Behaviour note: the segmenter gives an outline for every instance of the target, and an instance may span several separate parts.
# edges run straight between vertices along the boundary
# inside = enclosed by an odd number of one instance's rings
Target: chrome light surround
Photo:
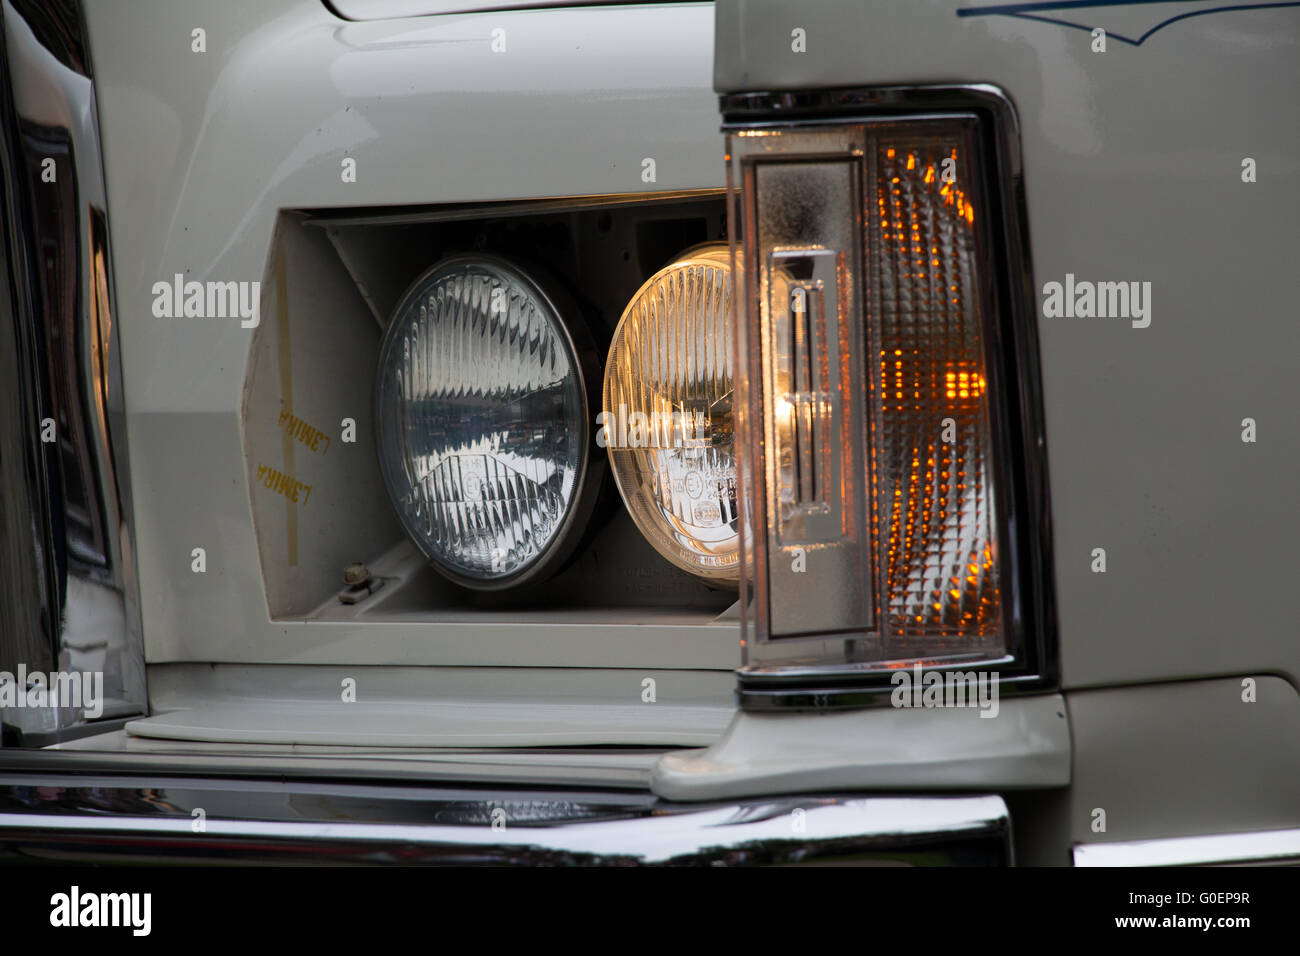
[[[1054,684],[1056,670],[1050,527],[1032,273],[1030,269],[1016,113],[1008,97],[992,86],[939,86],[726,95],[721,102],[729,148],[729,207],[738,308],[737,377],[747,394],[738,398],[742,496],[742,612],[745,664],[739,671],[739,698],[746,709],[857,707],[889,702],[890,672],[918,661],[927,667],[996,671],[1003,688],[1039,689]],[[880,291],[872,267],[872,220],[864,197],[876,195],[873,159],[832,134],[849,130],[869,144],[883,126],[906,131],[909,124],[946,123],[968,132],[965,149],[972,160],[965,184],[981,213],[968,219],[974,235],[987,393],[989,456],[993,469],[993,554],[1001,572],[1000,648],[990,644],[974,654],[898,653],[899,641],[885,641],[890,594],[885,573],[875,463],[884,375],[863,360],[880,342]],[[844,187],[852,192],[853,239],[842,246],[844,268],[821,262],[817,240],[798,250],[775,246],[774,257],[803,253],[798,275],[808,289],[843,301],[846,332],[859,336],[844,374],[868,379],[870,427],[846,420],[873,461],[866,468],[853,459],[853,442],[840,462],[846,475],[865,475],[868,490],[860,497],[873,511],[867,545],[861,544],[862,517],[846,507],[841,542],[858,551],[868,591],[855,627],[800,630],[796,614],[782,632],[773,611],[808,578],[770,576],[767,509],[774,507],[768,473],[778,452],[768,413],[760,416],[751,389],[770,390],[768,338],[759,346],[760,308],[756,282],[769,289],[766,277],[748,278],[774,266],[759,262],[754,170],[760,162],[754,142],[773,133],[804,135],[815,149],[782,153],[781,166],[845,164]],[[764,336],[776,335],[762,318]],[[747,346],[744,330],[755,332]]]

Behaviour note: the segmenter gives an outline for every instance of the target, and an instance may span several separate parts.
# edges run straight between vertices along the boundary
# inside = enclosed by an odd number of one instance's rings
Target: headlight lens
[[[732,381],[730,258],[726,244],[712,244],[691,251],[651,277],[630,301],[613,336],[604,384],[601,440],[607,445],[619,490],[634,520],[651,544],[674,565],[707,579],[730,583],[738,580],[738,551]]]
[[[588,457],[588,409],[585,385],[574,343],[553,302],[531,278],[503,261],[476,255],[444,260],[422,276],[399,303],[381,346],[376,395],[378,451],[385,482],[405,529],[440,572],[461,584],[480,589],[502,588],[540,577],[564,557],[561,545],[573,524]]]

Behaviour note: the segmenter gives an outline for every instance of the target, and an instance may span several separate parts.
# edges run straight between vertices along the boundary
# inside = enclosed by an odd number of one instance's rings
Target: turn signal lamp
[[[727,133],[736,308],[736,402],[741,488],[741,606],[746,664],[741,673],[742,702],[762,707],[780,701],[824,707],[838,695],[853,703],[895,669],[914,664],[1004,669],[1008,675],[1035,678],[1043,657],[1024,627],[1039,578],[1025,582],[1014,572],[1032,531],[1011,521],[1042,502],[1035,492],[1040,464],[1015,468],[1010,453],[1031,438],[1037,421],[1022,395],[1036,372],[1032,338],[1012,304],[1018,298],[1004,241],[1020,224],[999,201],[993,174],[1008,159],[986,96],[976,109],[907,115],[899,105],[841,123],[825,115],[849,99],[808,94],[808,122],[800,123],[798,96],[783,98],[779,121],[763,121],[775,98],[733,96]]]

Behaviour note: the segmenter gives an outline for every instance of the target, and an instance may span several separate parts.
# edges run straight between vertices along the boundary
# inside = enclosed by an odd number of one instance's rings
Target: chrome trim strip
[[[0,670],[11,676],[20,672],[101,673],[100,713],[87,717],[79,707],[27,706],[4,709],[7,743],[42,747],[97,718],[114,718],[146,711],[145,669],[136,580],[119,334],[116,324],[106,196],[95,87],[90,76],[79,2],[52,9],[23,0],[0,3],[0,135],[9,269],[12,317],[22,413],[12,445],[30,457],[21,509],[0,537],[0,556],[21,554],[44,584],[39,591],[13,570],[24,591],[12,616],[0,614]],[[14,473],[0,473],[4,498],[20,500]],[[56,422],[55,435],[42,434],[47,420]]]
[[[1124,842],[1076,844],[1072,850],[1075,867],[1114,867],[1222,865],[1250,863],[1269,864],[1300,863],[1300,828]]]
[[[199,858],[229,862],[368,862],[605,865],[728,865],[830,862],[1011,863],[1009,813],[1000,796],[918,797],[791,796],[702,806],[668,804],[646,795],[586,794],[516,791],[500,795],[449,790],[314,784],[270,785],[263,782],[159,780],[125,783],[86,779],[66,788],[46,774],[21,786],[0,781],[0,859],[171,860]],[[20,805],[32,806],[32,812],[12,812]]]

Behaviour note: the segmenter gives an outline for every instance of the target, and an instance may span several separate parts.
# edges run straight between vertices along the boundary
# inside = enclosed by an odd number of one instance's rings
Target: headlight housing
[[[387,488],[405,530],[441,574],[464,586],[485,591],[539,580],[556,569],[568,554],[595,483],[588,475],[590,435],[587,384],[579,349],[555,299],[533,278],[501,259],[477,255],[447,258],[424,273],[399,302],[381,345],[375,402],[379,459]]]

